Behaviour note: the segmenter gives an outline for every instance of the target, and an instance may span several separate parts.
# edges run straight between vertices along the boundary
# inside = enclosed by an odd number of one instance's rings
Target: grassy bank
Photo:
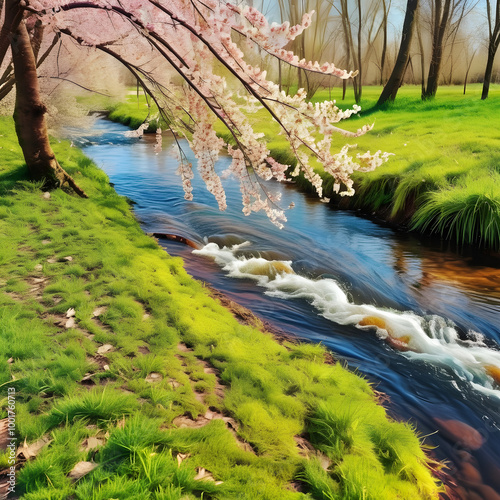
[[[318,165],[317,170],[324,179],[326,195],[342,207],[359,209],[370,214],[374,212],[385,219],[421,232],[434,232],[449,240],[499,250],[500,243],[500,139],[497,132],[500,127],[500,86],[493,86],[488,100],[480,101],[481,85],[469,85],[465,97],[462,87],[440,87],[435,99],[424,102],[420,100],[420,86],[404,86],[400,90],[396,101],[379,109],[375,106],[382,87],[367,87],[363,88],[362,113],[341,124],[348,130],[354,130],[367,123],[375,123],[374,130],[355,140],[357,147],[354,152],[374,151],[378,149],[394,153],[388,162],[371,173],[354,175],[356,182],[356,195],[352,198],[342,198],[332,193],[333,181]],[[263,114],[255,115],[256,129],[273,138],[270,145],[274,156],[287,160],[290,156],[285,141],[275,133],[277,129]],[[348,94],[346,101],[341,101],[341,90],[337,88],[331,94],[340,107],[352,106],[354,99]],[[330,91],[317,92],[313,100],[320,101],[330,97]],[[311,189],[307,180],[297,179],[303,189]],[[340,136],[337,142],[339,147],[347,141]]]
[[[15,388],[16,438],[20,446],[17,459],[17,493],[26,499],[211,499],[336,499],[437,498],[437,489],[418,438],[410,425],[391,421],[367,382],[338,364],[325,364],[325,351],[320,345],[279,343],[259,329],[241,324],[184,271],[181,259],[171,257],[140,229],[125,200],[113,191],[105,175],[76,149],[63,142],[55,145],[58,159],[91,198],[84,200],[60,190],[44,196],[34,184],[25,181],[25,171],[10,119],[1,118],[0,229],[4,240],[0,252],[0,399],[5,410],[8,388]],[[8,454],[0,455],[0,471],[8,466]]]

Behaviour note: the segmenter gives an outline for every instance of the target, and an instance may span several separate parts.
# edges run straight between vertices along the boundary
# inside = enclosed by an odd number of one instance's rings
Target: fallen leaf
[[[74,317],[70,317],[66,322],[64,326],[66,327],[64,328],[70,329],[68,328],[73,328],[75,325],[75,321]]]
[[[64,261],[68,261],[69,262],[73,261],[73,257],[71,256],[67,256],[63,258]]]
[[[43,267],[42,264],[37,264],[36,266],[35,264],[34,270],[37,271],[42,271]]]
[[[178,466],[180,466],[182,462],[190,456],[190,454],[186,454],[178,453],[176,459],[177,457]]]
[[[97,353],[100,354],[104,354],[113,350],[114,350],[114,346],[110,344],[103,344],[105,345],[101,345],[97,350]]]
[[[91,436],[83,441],[80,449],[83,451],[86,451],[94,449],[104,445],[104,440],[93,436]]]
[[[47,258],[47,263],[51,263],[51,264],[59,262],[58,261],[58,259],[54,258],[49,258],[48,260]]]
[[[50,192],[44,192],[42,196],[45,199],[50,199],[51,195],[50,196]]]
[[[183,384],[181,384],[177,381],[173,379],[169,379],[168,384],[173,388],[171,389],[175,389],[181,386]]]
[[[109,365],[105,364],[103,367],[104,371],[109,371],[110,369]]]
[[[103,306],[96,308],[93,312],[93,317],[97,317],[101,315],[105,312],[107,308],[104,306]]]
[[[74,308],[71,308],[66,311],[66,317],[69,318],[74,317],[76,313]]]
[[[97,464],[92,462],[82,461],[76,464],[73,469],[69,472],[68,477],[76,481],[77,480],[86,475],[96,468]]]
[[[328,456],[318,451],[316,454],[316,456],[318,459],[322,468],[326,471],[327,471],[331,464],[331,461]]]
[[[196,476],[195,475],[194,480],[202,480],[215,481],[214,477],[213,476],[210,472],[203,468],[198,468],[197,470],[198,472]]]
[[[14,358],[10,357],[7,361],[8,364],[12,364],[14,362]]]
[[[146,376],[145,381],[148,382],[152,383],[157,382],[162,380],[163,376],[159,373],[156,372],[152,372]]]
[[[51,442],[51,439],[47,437],[43,437],[32,444],[28,445],[25,439],[24,444],[17,449],[16,456],[21,459],[28,460],[37,456],[41,449]]]

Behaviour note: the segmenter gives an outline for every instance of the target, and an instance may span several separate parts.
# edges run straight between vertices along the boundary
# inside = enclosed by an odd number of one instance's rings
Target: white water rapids
[[[453,323],[437,315],[427,316],[420,316],[410,311],[399,311],[381,308],[366,304],[355,304],[350,302],[346,294],[334,279],[326,278],[313,279],[296,274],[293,270],[291,261],[267,260],[261,257],[248,257],[236,254],[250,243],[246,242],[235,246],[221,248],[215,243],[208,243],[202,249],[192,251],[197,254],[212,257],[231,277],[252,279],[266,289],[266,294],[284,299],[302,299],[307,301],[326,319],[341,325],[353,325],[361,329],[376,329],[377,336],[409,358],[437,365],[445,365],[452,369],[458,378],[471,384],[475,389],[500,398],[500,351],[486,345],[482,334],[470,331],[467,340],[460,339],[459,334]]]

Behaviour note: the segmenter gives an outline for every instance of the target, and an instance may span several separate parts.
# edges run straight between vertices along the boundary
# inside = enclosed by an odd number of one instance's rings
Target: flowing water
[[[91,136],[82,137],[81,131],[73,132],[73,138],[97,164],[107,172],[117,191],[135,201],[134,210],[145,231],[176,234],[198,242],[200,251],[175,242],[162,242],[170,254],[182,256],[189,273],[219,289],[277,327],[299,337],[324,344],[353,369],[357,369],[373,383],[376,389],[390,395],[389,412],[396,418],[410,419],[429,444],[436,446],[435,457],[449,461],[451,474],[463,483],[465,461],[481,471],[483,482],[500,492],[500,266],[472,253],[466,256],[443,249],[441,242],[399,233],[346,211],[340,211],[302,194],[289,185],[270,184],[270,189],[282,192],[282,206],[295,205],[287,214],[289,221],[281,232],[260,213],[245,217],[241,211],[241,194],[234,180],[224,181],[229,209],[219,213],[216,202],[198,179],[193,180],[194,202],[185,202],[170,145],[173,139],[164,137],[164,151],[154,154],[152,137],[133,139],[125,137],[126,127],[103,120],[97,120]],[[218,167],[221,171],[228,167],[229,158],[221,158]],[[449,421],[463,422],[471,427],[461,427]],[[195,162],[186,144],[184,151]]]

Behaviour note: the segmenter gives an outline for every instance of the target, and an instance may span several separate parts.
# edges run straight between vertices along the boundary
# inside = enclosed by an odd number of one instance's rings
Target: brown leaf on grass
[[[194,480],[202,480],[215,481],[214,477],[213,476],[210,472],[203,468],[197,468],[197,473],[195,477],[194,476]]]
[[[71,256],[67,256],[63,258],[64,261],[68,261],[69,262],[73,261],[73,257]]]
[[[176,457],[177,459],[178,466],[180,466],[182,462],[190,456],[190,454],[188,454],[178,453]]]
[[[322,468],[326,471],[327,471],[331,464],[331,461],[328,456],[318,451],[316,452],[316,456],[318,459]]]
[[[89,473],[97,467],[96,463],[84,461],[80,461],[75,465],[73,469],[69,472],[68,477],[75,481],[79,479]]]
[[[172,388],[173,389],[175,389],[182,386],[183,385],[174,379],[170,379],[169,378],[168,383]]]
[[[210,472],[203,468],[197,468],[197,474],[194,478],[194,480],[206,481],[210,481],[214,482],[217,486],[224,483],[222,482],[224,481],[215,481],[214,477],[213,476]]]
[[[100,306],[102,307],[97,307],[93,312],[93,317],[97,317],[103,314],[106,310],[107,309],[106,306]]]
[[[69,318],[74,317],[76,313],[74,308],[69,308],[66,312],[66,317]]]
[[[102,355],[113,350],[114,350],[114,346],[110,344],[103,344],[105,345],[101,345],[97,350],[97,353]]]
[[[65,323],[64,325],[66,329],[72,328],[76,325],[74,317],[70,317]]]
[[[22,460],[29,460],[36,457],[41,450],[52,441],[49,437],[45,436],[28,446],[26,439],[23,445],[18,448],[16,453],[16,457]]]
[[[151,383],[162,381],[163,377],[160,373],[155,372],[151,372],[146,376],[145,381]]]
[[[83,441],[80,448],[82,451],[86,451],[95,449],[105,444],[105,440],[94,436],[91,436]]]

